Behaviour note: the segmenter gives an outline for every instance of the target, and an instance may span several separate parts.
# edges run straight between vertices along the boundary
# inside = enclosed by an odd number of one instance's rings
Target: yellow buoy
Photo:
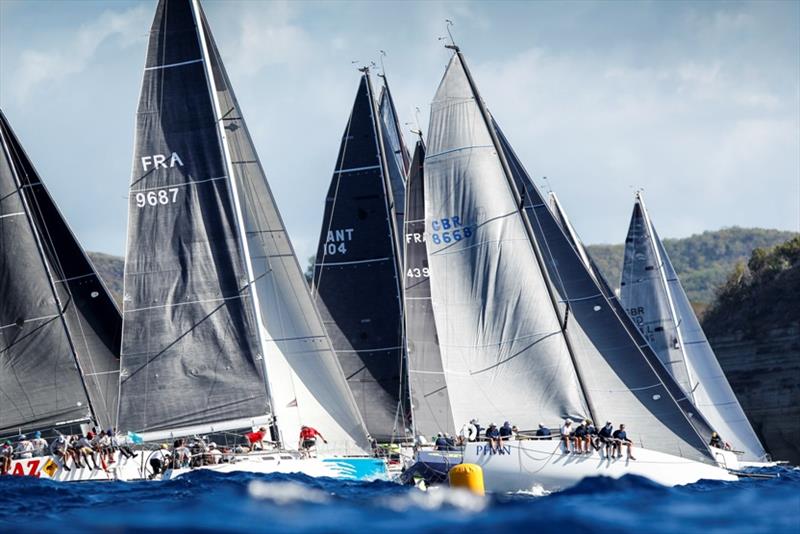
[[[476,495],[485,495],[483,475],[482,469],[479,465],[466,463],[462,463],[457,465],[450,469],[449,474],[449,479],[450,487],[457,488],[462,488],[467,490]]]

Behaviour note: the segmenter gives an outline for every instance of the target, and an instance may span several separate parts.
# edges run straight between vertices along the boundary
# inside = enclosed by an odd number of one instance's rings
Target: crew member
[[[605,453],[606,457],[610,457],[613,453],[614,446],[613,433],[613,426],[611,422],[607,421],[605,425],[598,431],[598,441],[600,442],[600,446],[605,446]]]
[[[566,449],[566,453],[570,453],[570,444],[572,432],[572,420],[566,419],[560,428],[561,438]]]
[[[613,433],[613,437],[615,440],[614,446],[617,453],[617,458],[621,458],[621,447],[624,443],[627,447],[627,455],[628,459],[632,460],[636,460],[633,456],[631,451],[632,449],[632,441],[628,438],[626,433],[624,424],[620,424],[619,429]]]
[[[536,433],[537,438],[551,440],[551,430],[542,423],[539,423]]]
[[[150,456],[149,463],[153,472],[148,479],[152,479],[161,474],[162,474],[169,460],[170,456],[168,450],[168,446],[165,442],[160,448],[152,452]]]
[[[306,454],[310,454],[310,450],[316,446],[316,438],[319,437],[325,444],[329,443],[327,441],[320,432],[313,428],[308,426],[302,426],[300,432],[300,449],[306,452]]]

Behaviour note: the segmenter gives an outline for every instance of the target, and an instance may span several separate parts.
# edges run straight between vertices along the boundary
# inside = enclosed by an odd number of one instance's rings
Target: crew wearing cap
[[[598,441],[600,442],[601,446],[605,445],[605,451],[606,457],[610,457],[613,450],[614,441],[613,438],[613,426],[611,421],[607,421],[605,425],[598,431]]]
[[[43,456],[47,455],[48,449],[48,443],[42,436],[40,431],[36,431],[33,436],[33,438],[31,441],[34,451],[34,456]]]
[[[545,439],[549,440],[552,439],[550,429],[542,423],[539,423],[538,428],[536,432],[536,436],[541,439]]]

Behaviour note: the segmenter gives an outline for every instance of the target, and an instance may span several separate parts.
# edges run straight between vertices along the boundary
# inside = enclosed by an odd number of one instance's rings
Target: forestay
[[[15,168],[31,221],[35,227],[39,244],[47,263],[48,270],[57,293],[64,321],[86,392],[89,398],[96,423],[103,428],[109,428],[115,424],[119,385],[119,354],[122,319],[118,307],[69,227],[2,113],[0,113],[0,127],[14,160]]]
[[[123,311],[123,332],[119,428],[140,432],[247,419],[270,413],[253,293],[248,274],[239,223],[210,88],[215,86],[198,30],[197,7],[189,0],[160,0],[151,30],[136,124],[134,158],[129,203],[129,221]]]
[[[458,427],[476,416],[483,424],[510,420],[522,428],[533,428],[541,421],[554,427],[562,417],[583,418],[588,412],[551,300],[504,170],[458,54],[452,57],[431,106],[428,150],[424,166],[426,235],[431,272],[430,289],[448,392],[451,400],[453,417]]]
[[[456,429],[447,388],[430,294],[430,275],[425,228],[424,171],[425,147],[421,138],[416,145],[406,186],[406,213],[404,237],[405,250],[404,291],[409,381],[414,428],[417,435],[431,436],[439,432],[448,432],[454,434]]]
[[[249,253],[257,292],[259,296],[259,310],[264,329],[266,364],[273,411],[284,447],[296,447],[301,425],[313,426],[327,438],[329,445],[318,444],[318,451],[354,454],[362,454],[369,450],[366,430],[311,295],[268,183],[212,35],[203,15],[204,36],[209,46],[210,59],[225,137],[244,218]]]
[[[90,405],[67,330],[62,305],[57,301],[51,266],[45,256],[37,231],[38,227],[22,189],[28,178],[24,175],[32,170],[4,115],[0,114],[0,226],[0,359],[0,398],[2,402],[0,413],[0,432],[39,429],[70,421],[87,421],[91,418]]]
[[[342,140],[336,166],[327,196],[315,266],[314,289],[326,328],[369,432],[378,442],[387,442],[404,433],[405,413],[403,370],[404,356],[400,267],[391,187],[387,178],[386,158],[383,151],[379,124],[369,76],[366,72],[361,78],[355,101]]]
[[[698,410],[681,406],[681,391],[662,367],[645,343],[638,343],[626,325],[627,317],[606,295],[533,183],[502,132],[497,128],[499,140],[517,187],[524,192],[525,211],[545,265],[550,283],[558,295],[559,313],[576,367],[579,371],[594,418],[599,424],[609,420],[616,423],[625,423],[639,445],[679,456],[700,460],[709,459],[708,449],[695,427],[701,428],[706,436],[711,433],[700,417],[690,415]]]
[[[641,192],[638,192],[626,242],[626,250],[621,285],[621,299],[626,309],[663,360],[670,362],[670,369],[687,370],[687,384],[697,407],[713,428],[737,449],[745,452],[744,459],[750,461],[764,460],[766,454],[728,382],[704,333],[645,207]]]

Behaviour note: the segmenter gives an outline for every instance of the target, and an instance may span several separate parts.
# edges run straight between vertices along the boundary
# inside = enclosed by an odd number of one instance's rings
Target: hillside
[[[730,273],[738,262],[745,261],[756,248],[768,248],[791,239],[797,234],[791,232],[767,229],[731,227],[715,231],[708,231],[681,239],[664,239],[664,246],[678,274],[690,300],[702,309],[713,300],[716,288],[723,284]],[[588,245],[588,251],[612,287],[618,287],[624,252],[624,245]]]
[[[710,305],[703,318],[703,326],[730,383],[757,433],[768,450],[776,459],[787,460],[796,465],[800,464],[800,236],[770,249],[760,248],[754,250],[747,264],[740,262],[719,290],[716,300]]]

